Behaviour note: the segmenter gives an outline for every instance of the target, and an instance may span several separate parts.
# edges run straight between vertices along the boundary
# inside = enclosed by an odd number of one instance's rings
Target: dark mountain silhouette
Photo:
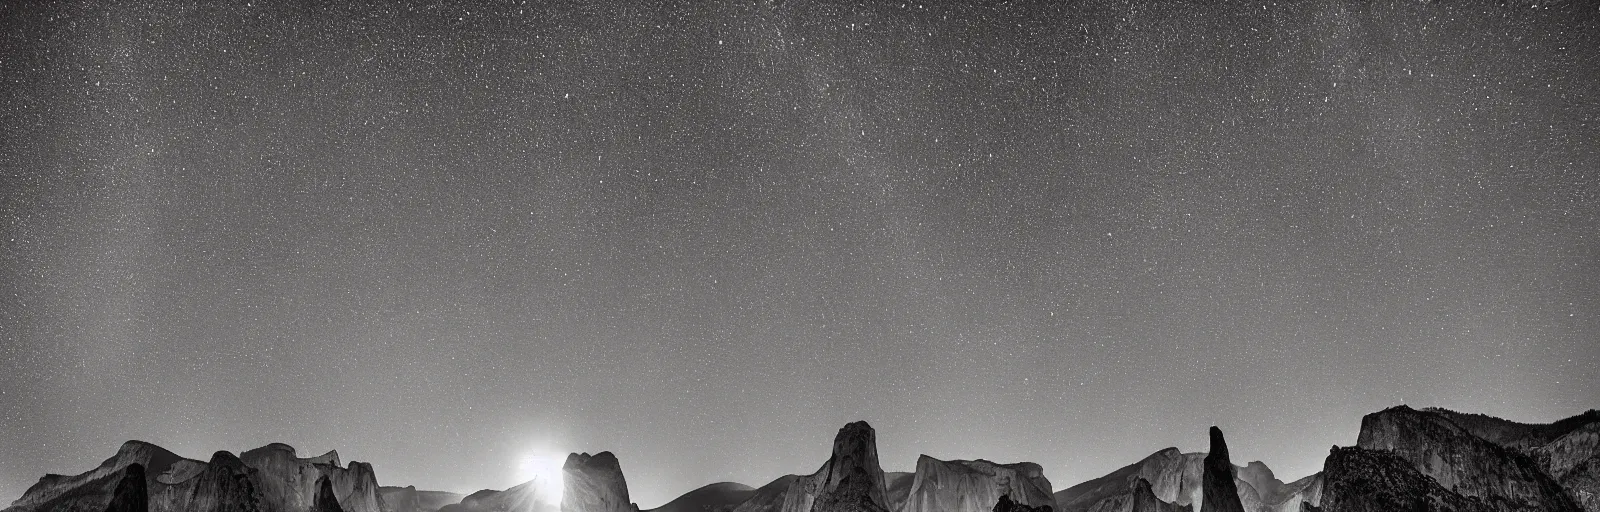
[[[1235,468],[1230,461],[1228,449],[1222,431],[1213,425],[1209,430],[1210,448],[1204,462],[1203,487],[1203,500],[1200,512],[1245,512],[1238,494],[1239,490],[1235,483]]]
[[[730,512],[740,504],[753,497],[758,490],[743,484],[728,482],[721,482],[707,485],[691,491],[659,507],[645,512]]]

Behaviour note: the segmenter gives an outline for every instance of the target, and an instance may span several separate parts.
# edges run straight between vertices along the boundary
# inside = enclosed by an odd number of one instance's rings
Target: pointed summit
[[[1238,494],[1238,490],[1234,480],[1234,467],[1230,461],[1227,445],[1221,430],[1213,425],[1210,430],[1210,450],[1204,461],[1202,506],[1199,512],[1245,512]]]
[[[1221,430],[1215,426],[1209,428],[1210,446],[1208,453],[1212,456],[1219,456],[1226,460],[1229,456],[1228,450],[1224,436]]]

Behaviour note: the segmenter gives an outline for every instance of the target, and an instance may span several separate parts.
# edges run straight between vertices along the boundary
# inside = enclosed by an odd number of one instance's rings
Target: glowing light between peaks
[[[538,498],[549,503],[561,503],[563,489],[562,472],[563,458],[546,454],[531,454],[523,458],[518,467],[518,478],[519,482],[533,481]]]

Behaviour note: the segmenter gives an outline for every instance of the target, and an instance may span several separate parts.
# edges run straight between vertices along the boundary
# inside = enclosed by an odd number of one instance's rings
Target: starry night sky
[[[1361,415],[1404,402],[1545,423],[1600,405],[1600,12],[1591,1],[1534,6],[1482,2],[1034,2],[684,2],[542,2],[423,6],[181,2],[0,3],[0,503],[14,499],[43,474],[87,471],[128,439],[147,439],[193,459],[278,442],[374,463],[381,483],[462,492],[517,484],[516,465],[531,453],[616,451],[636,502],[649,509],[699,485],[728,479],[753,485],[820,466],[836,428],[862,418],[875,425],[885,469],[911,471],[917,455],[1039,462],[1059,490],[1171,446],[1203,451],[1206,426],[1222,426],[1237,463],[1262,459],[1287,481],[1317,471],[1331,444],[1353,445]]]

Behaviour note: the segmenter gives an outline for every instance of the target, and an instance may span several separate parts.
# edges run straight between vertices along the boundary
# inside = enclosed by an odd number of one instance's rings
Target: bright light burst
[[[557,455],[546,453],[531,453],[522,457],[518,465],[518,482],[535,481],[534,486],[540,499],[550,503],[560,503],[563,491],[562,468],[564,459]]]

